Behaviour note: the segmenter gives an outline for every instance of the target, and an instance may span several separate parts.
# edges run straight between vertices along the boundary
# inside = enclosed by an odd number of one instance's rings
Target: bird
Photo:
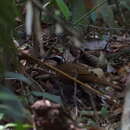
[[[116,89],[120,89],[119,90],[121,89],[119,86],[115,85],[112,83],[108,81],[107,81],[105,77],[100,78],[94,73],[90,71],[88,70],[90,70],[90,66],[87,65],[82,63],[65,63],[61,60],[64,60],[60,57],[55,56],[50,58],[49,57],[49,61],[51,60],[56,62],[55,67],[69,75],[81,81],[81,82],[88,83],[88,82],[90,83],[94,83],[99,85],[110,86]],[[56,77],[66,84],[72,84],[75,82],[65,76],[61,74],[57,73],[56,72]]]
[[[106,80],[105,77],[100,78],[94,73],[89,71],[89,66],[81,63],[66,63],[62,64],[55,66],[60,70],[64,72],[73,77],[74,77],[79,80],[85,83],[85,82],[89,82],[97,84],[106,86],[110,86],[116,89],[120,89],[120,87]],[[71,83],[74,81],[72,81],[66,77],[60,74],[57,74],[61,81],[65,82],[66,83]]]

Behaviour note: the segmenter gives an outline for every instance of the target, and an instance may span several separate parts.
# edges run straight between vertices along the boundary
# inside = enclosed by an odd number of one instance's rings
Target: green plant
[[[0,72],[4,71],[4,69],[9,70],[14,70],[16,66],[16,50],[13,43],[12,38],[13,31],[15,23],[15,18],[17,11],[16,12],[15,0],[7,1],[9,0],[1,0],[0,3],[0,56],[1,54],[0,59]]]
[[[4,125],[0,125],[0,130],[5,130],[11,128],[12,128],[16,130],[29,130],[27,129],[32,128],[32,126],[27,124],[15,123],[8,123]]]
[[[0,103],[1,101],[0,107],[0,111],[4,113],[6,115],[12,118],[17,121],[18,120],[20,121],[21,119],[21,121],[25,119],[26,119],[27,116],[25,115],[27,114],[29,118],[29,112],[28,115],[24,107],[17,96],[10,90],[7,86],[3,85],[0,84]],[[13,79],[22,81],[28,84],[29,85],[33,86],[33,82],[21,74],[16,73],[12,72],[4,72],[6,73],[1,73],[0,76],[1,79],[9,80]],[[31,119],[31,116],[30,117]]]
[[[66,20],[70,20],[68,19],[70,18],[71,14],[68,7],[64,1],[65,0],[55,0],[59,8],[63,14]]]

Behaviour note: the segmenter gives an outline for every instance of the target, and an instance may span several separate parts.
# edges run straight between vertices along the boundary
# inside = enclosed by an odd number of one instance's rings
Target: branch
[[[41,62],[40,60],[33,57],[29,55],[24,53],[25,52],[20,51],[21,55],[22,53],[23,58],[28,59],[26,60],[30,60],[34,62],[35,62],[41,66],[45,66],[50,69],[64,76],[65,77],[66,77],[71,80],[75,82],[76,83],[80,84],[83,89],[88,89],[92,91],[94,93],[99,96],[103,96],[104,97],[112,103],[117,104],[115,105],[119,105],[116,100],[107,95],[104,94],[104,93],[97,90],[93,88],[89,85],[85,83],[82,82],[74,77],[71,76],[57,68],[53,66],[46,63]]]

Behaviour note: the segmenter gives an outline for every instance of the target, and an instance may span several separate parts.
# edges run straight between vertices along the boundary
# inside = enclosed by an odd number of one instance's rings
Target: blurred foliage
[[[18,73],[10,72],[6,72],[2,74],[1,73],[0,78],[9,79],[13,79],[22,81],[28,84],[29,85],[33,85],[33,82],[32,82],[27,78],[23,75]]]
[[[5,114],[6,116],[10,117],[15,121],[21,120],[25,119],[26,115],[25,114],[25,110],[23,106],[20,102],[18,98],[18,97],[15,96],[12,91],[4,86],[0,85],[0,104],[1,102],[0,107],[0,112]]]
[[[16,50],[14,46],[12,41],[13,35],[13,31],[15,24],[15,17],[17,12],[16,9],[15,4],[15,0],[7,1],[9,0],[1,0],[0,3],[1,7],[0,8],[0,55],[1,53],[0,58],[0,69],[1,67],[0,71],[3,71],[3,69],[9,70],[14,69],[13,67],[13,63],[15,67],[16,64],[16,59],[15,54],[16,56]]]
[[[51,101],[59,104],[63,104],[62,100],[60,96],[58,96],[51,94],[47,93],[43,92],[45,93],[41,92],[33,91],[32,94],[37,97],[42,97]]]
[[[3,73],[6,71],[16,71],[17,62],[17,58],[16,56],[17,52],[13,42],[13,34],[15,27],[15,19],[18,14],[16,7],[16,5],[15,0],[0,0],[0,39],[0,80],[1,78],[0,87],[0,112],[5,114],[7,117],[11,117],[14,121],[22,120],[25,119],[25,110],[18,97],[13,94],[13,92],[6,85],[8,84],[9,85],[5,80],[7,76],[12,78],[12,77],[20,80],[22,80],[20,79],[25,80],[25,79],[26,78],[22,79],[23,78],[20,74],[20,77],[18,74],[16,75],[12,73],[6,73],[6,75]],[[0,128],[2,127],[1,125]],[[7,126],[2,126],[5,127]],[[4,76],[6,77],[3,77]]]
[[[105,118],[106,117],[107,117],[109,112],[107,108],[108,107],[102,107],[101,110],[101,116]]]
[[[48,8],[50,12],[53,16],[56,14],[57,9],[60,13],[61,14],[56,16],[61,16],[62,19],[67,21],[72,24],[72,25],[77,27],[83,25],[81,26],[86,26],[89,24],[93,24],[99,26],[107,26],[112,27],[121,25],[122,26],[130,26],[130,0],[77,0],[54,0],[56,1],[51,1],[51,5],[50,3],[46,8]],[[15,19],[18,14],[18,12],[16,8],[16,1],[20,4],[26,2],[27,0],[0,0],[0,54],[0,73],[6,71],[16,71],[17,61],[17,51],[13,43],[13,39],[15,26]],[[15,96],[11,90],[6,87],[2,85],[0,85],[0,111],[2,114],[4,113],[14,118],[14,120],[20,119],[23,118],[22,115],[24,112],[25,114],[23,105],[19,102],[19,98]],[[10,72],[12,73],[6,73],[5,77],[3,78],[12,78],[20,80],[25,82],[31,86],[31,82],[21,75],[19,74],[14,73]],[[63,102],[58,97],[44,93],[36,93],[36,92],[32,94],[34,94],[37,96],[42,96],[54,101],[58,101],[59,103]],[[107,109],[103,108],[101,111],[104,116],[107,114]],[[41,0],[43,4],[43,6],[48,2],[51,0]],[[46,16],[42,14],[43,16],[41,17],[51,17],[46,14],[48,16]],[[50,24],[52,20],[53,19],[50,19]],[[21,5],[17,7],[21,8]],[[2,118],[2,115],[0,115],[0,118]],[[44,18],[41,19],[44,21]],[[3,76],[2,74],[0,78],[2,77]]]
[[[69,1],[69,0],[60,1],[56,0],[58,8],[62,13],[67,20],[71,15],[71,17],[68,21],[72,23],[72,25],[77,26],[81,25],[86,26],[89,24],[95,24],[99,26],[107,26],[116,27],[120,25],[122,26],[127,25],[125,26],[129,25],[129,21],[130,17],[129,18],[130,12],[129,14],[130,6],[130,1],[128,0],[113,0],[115,1],[107,0],[82,0],[84,1],[76,0],[77,1],[73,0]],[[56,9],[57,11],[57,7],[52,9]],[[53,1],[52,4],[55,4]],[[53,14],[54,16],[54,13]]]
[[[14,128],[13,129],[15,128],[15,130],[28,130],[28,129],[33,127],[27,124],[15,123],[8,123],[4,125],[0,125],[0,130],[10,129]]]
[[[55,0],[59,8],[65,17],[66,20],[69,20],[69,18],[71,15],[70,11],[69,10],[69,9],[63,0]]]
[[[84,10],[82,7],[82,11],[80,8],[76,8],[77,10],[73,13],[75,13],[74,17],[78,13],[80,12],[80,16],[78,22],[79,20],[78,24],[81,24],[83,20],[86,21],[86,25],[87,24],[89,20],[90,24],[92,24],[90,21],[92,20],[94,25],[95,24],[102,26],[104,25],[111,26],[117,26],[117,23],[122,25],[126,24],[126,25],[130,23],[127,22],[129,18],[128,15],[129,15],[128,11],[129,9],[128,5],[130,4],[130,1],[126,0],[121,1],[117,0],[111,2],[110,0],[93,0],[93,1],[93,5],[89,6],[88,5],[84,7]],[[103,21],[104,22],[99,24],[99,21],[96,20],[100,20],[98,19],[102,19]],[[75,3],[75,4],[79,5],[77,0]],[[87,13],[84,13],[85,8],[86,10],[88,9],[88,11],[85,12]],[[124,19],[124,23],[123,20],[121,24],[121,21],[123,18]],[[80,3],[80,4],[81,5],[83,2]],[[125,12],[123,11],[124,9],[125,11]],[[84,0],[86,1],[88,0]],[[89,0],[91,1],[92,1],[92,0]],[[95,11],[94,9],[95,7]],[[86,3],[87,5],[87,2]]]

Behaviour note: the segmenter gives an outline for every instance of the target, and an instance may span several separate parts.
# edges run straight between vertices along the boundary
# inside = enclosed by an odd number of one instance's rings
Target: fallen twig
[[[53,66],[43,62],[38,59],[33,57],[29,55],[24,53],[21,51],[22,57],[28,60],[30,60],[34,62],[35,62],[41,66],[45,66],[50,69],[66,77],[70,79],[76,83],[80,84],[83,89],[87,89],[86,88],[90,90],[94,93],[99,96],[102,96],[109,100],[109,101],[118,105],[119,105],[116,100],[115,100],[109,96],[104,94],[104,93],[97,90],[93,88],[89,85],[85,83],[82,82],[74,77],[71,76],[57,68]]]

